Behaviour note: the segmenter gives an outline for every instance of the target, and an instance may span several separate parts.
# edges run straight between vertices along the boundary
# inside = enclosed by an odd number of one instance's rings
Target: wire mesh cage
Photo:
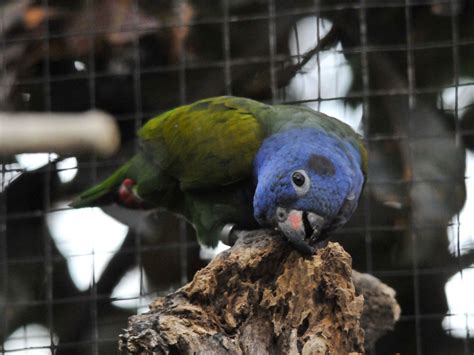
[[[473,226],[470,220],[473,208],[474,36],[474,4],[467,0],[293,0],[224,0],[217,2],[194,0],[84,0],[75,2],[59,0],[14,0],[1,3],[0,108],[13,117],[16,111],[77,113],[97,108],[114,115],[123,141],[117,154],[105,159],[91,152],[70,156],[52,150],[37,154],[7,154],[1,151],[0,198],[0,343],[1,354],[107,354],[117,352],[117,336],[129,316],[144,310],[153,296],[164,294],[184,284],[217,252],[200,247],[189,224],[163,211],[152,215],[114,207],[73,210],[67,206],[76,194],[109,175],[139,149],[135,133],[148,119],[171,108],[203,98],[221,95],[243,96],[270,103],[302,104],[343,120],[363,135],[369,151],[369,177],[355,217],[333,236],[352,256],[354,269],[375,275],[395,289],[403,312],[397,327],[366,351],[372,354],[471,354],[474,315]]]

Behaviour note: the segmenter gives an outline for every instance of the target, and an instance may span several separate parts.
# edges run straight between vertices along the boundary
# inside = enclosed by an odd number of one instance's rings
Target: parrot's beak
[[[297,210],[289,210],[278,206],[276,213],[276,220],[277,218],[279,228],[292,244],[301,252],[306,254],[310,254],[314,253],[314,248],[309,243],[315,243],[321,233],[324,222],[324,218],[312,212],[305,212]]]

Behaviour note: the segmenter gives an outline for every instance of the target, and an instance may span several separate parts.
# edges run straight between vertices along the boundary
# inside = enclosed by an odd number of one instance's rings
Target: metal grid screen
[[[357,212],[349,224],[334,236],[352,255],[354,268],[377,276],[396,290],[403,314],[395,329],[367,351],[373,354],[472,354],[474,279],[474,227],[472,220],[474,161],[474,4],[468,0],[295,0],[154,1],[150,0],[7,0],[1,3],[0,107],[2,111],[79,112],[95,108],[110,112],[117,120],[123,138],[119,154],[104,160],[92,154],[70,157],[53,154],[2,156],[0,178],[0,349],[2,354],[108,354],[117,352],[117,336],[129,316],[143,309],[153,296],[164,294],[186,282],[206,261],[205,253],[196,242],[191,228],[175,217],[162,213],[151,217],[137,212],[107,211],[123,223],[119,223],[97,209],[71,211],[66,205],[79,192],[108,175],[136,151],[135,131],[149,118],[168,109],[205,97],[228,94],[253,98],[270,103],[302,103],[344,120],[364,134],[370,155],[369,180]]]

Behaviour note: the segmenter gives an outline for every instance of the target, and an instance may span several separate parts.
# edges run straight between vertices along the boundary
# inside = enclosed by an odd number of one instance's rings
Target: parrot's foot
[[[134,187],[136,184],[133,179],[127,178],[122,182],[119,188],[118,193],[118,199],[119,203],[128,208],[137,209],[143,207],[144,203],[143,199],[140,198],[134,189]]]
[[[315,252],[326,247],[328,244],[329,240],[328,239],[324,239],[326,240],[319,241],[314,244],[313,245],[314,250]]]
[[[219,234],[219,237],[220,241],[227,245],[232,246],[234,245],[236,241],[240,238],[245,237],[245,235],[249,233],[249,231],[241,230],[236,229],[236,225],[232,223],[230,223],[225,225],[222,229]]]

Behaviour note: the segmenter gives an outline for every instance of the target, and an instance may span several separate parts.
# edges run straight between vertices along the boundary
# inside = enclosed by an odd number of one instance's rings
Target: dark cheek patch
[[[324,156],[314,154],[310,156],[309,163],[309,167],[317,174],[321,176],[333,176],[335,173],[335,168],[332,162]]]

